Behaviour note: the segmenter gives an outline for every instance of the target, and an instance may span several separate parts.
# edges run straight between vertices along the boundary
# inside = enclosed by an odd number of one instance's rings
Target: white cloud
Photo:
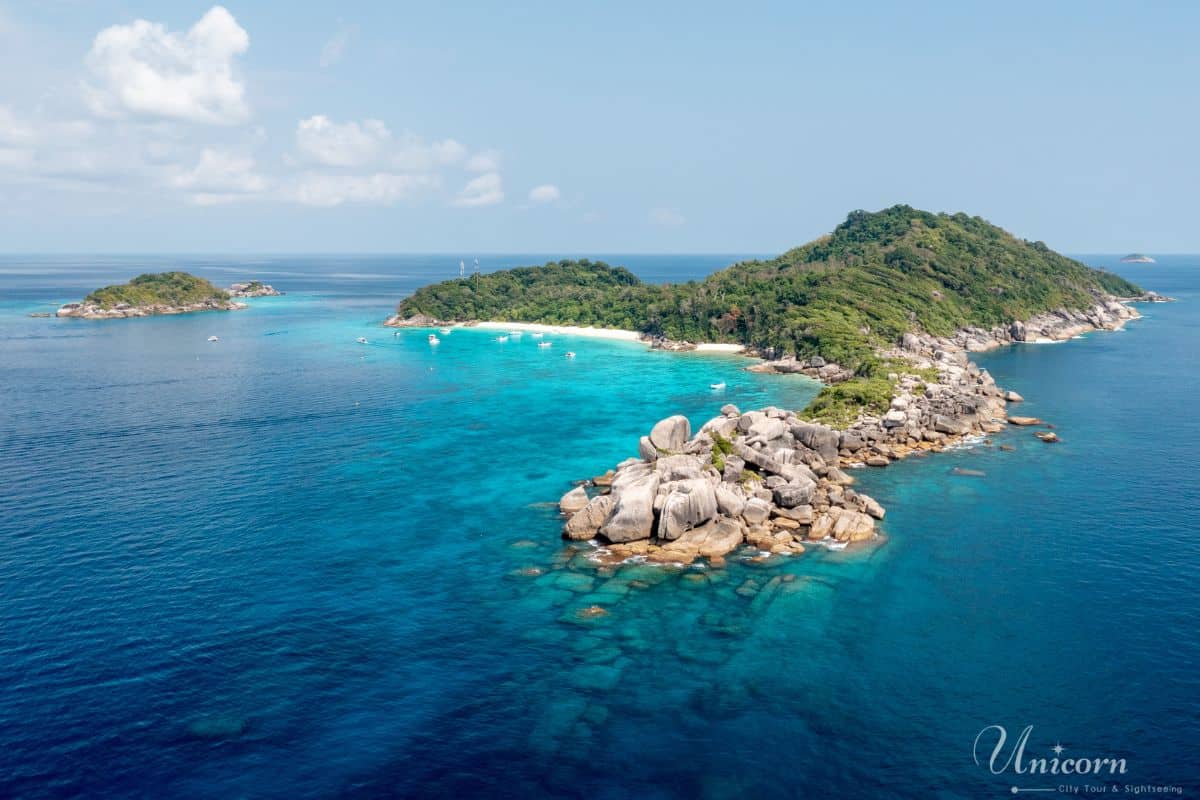
[[[654,224],[665,227],[678,227],[686,223],[686,219],[677,209],[669,208],[654,208],[649,213],[649,219]]]
[[[466,156],[467,148],[452,138],[426,144],[422,138],[412,134],[406,134],[397,141],[396,146],[390,155],[389,162],[393,167],[403,170],[429,170],[458,163]]]
[[[477,153],[471,156],[466,162],[464,167],[467,171],[474,172],[494,172],[499,170],[500,166],[500,158],[498,153],[493,150],[485,150]]]
[[[6,106],[0,105],[0,145],[17,146],[31,144],[34,139],[34,129],[29,123],[19,118]]]
[[[254,158],[247,156],[240,156],[205,147],[196,166],[190,170],[175,175],[170,182],[172,186],[190,192],[192,200],[198,204],[207,205],[225,202],[232,202],[250,195],[263,192],[267,187],[267,181],[256,172]]]
[[[461,207],[478,207],[498,204],[503,201],[504,197],[501,178],[497,172],[490,172],[478,176],[468,182],[458,195],[454,204]]]
[[[167,30],[164,25],[140,19],[126,25],[115,25],[100,31],[85,60],[93,80],[84,84],[85,94],[93,113],[107,117],[133,116],[179,120],[210,124],[236,124],[247,120],[250,112],[245,100],[245,85],[234,75],[234,58],[249,49],[249,35],[225,8],[215,5],[183,35]]]
[[[304,205],[320,207],[333,207],[348,203],[391,204],[425,190],[436,188],[440,183],[438,176],[385,173],[376,173],[370,175],[310,174],[303,177],[290,193],[290,198]]]
[[[392,137],[385,124],[378,120],[369,119],[360,124],[356,122],[336,123],[323,115],[316,115],[298,122],[296,134],[296,145],[300,154],[308,160],[325,166],[346,167],[362,166],[377,160],[386,147],[390,145]]]
[[[427,144],[421,137],[407,133],[395,137],[383,122],[372,119],[339,123],[323,115],[315,115],[299,122],[296,133],[296,144],[299,155],[306,161],[324,166],[349,168],[373,165],[403,172],[429,171],[461,162],[468,151],[462,144],[451,138]]]
[[[324,44],[321,50],[319,61],[321,68],[329,68],[341,60],[351,39],[357,32],[357,26],[344,26]]]
[[[534,203],[550,203],[555,202],[560,199],[561,193],[556,185],[545,184],[534,187],[529,193],[529,200]]]

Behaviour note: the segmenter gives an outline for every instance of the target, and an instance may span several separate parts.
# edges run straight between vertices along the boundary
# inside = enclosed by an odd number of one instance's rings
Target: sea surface
[[[456,330],[431,348],[423,331],[393,332],[379,325],[398,299],[422,284],[457,274],[459,256],[202,258],[196,257],[0,257],[0,797],[300,798],[305,797],[970,798],[1093,781],[1064,776],[994,775],[971,752],[982,729],[1002,724],[1012,740],[1032,725],[1025,757],[1125,758],[1128,772],[1101,783],[1200,790],[1200,346],[1200,256],[1162,257],[1157,265],[1119,265],[1112,256],[1085,256],[1180,302],[1147,306],[1129,328],[1054,345],[1022,345],[977,358],[1002,385],[1026,396],[1021,412],[1051,420],[1063,442],[1049,447],[1017,428],[974,447],[857,473],[860,487],[887,506],[883,540],[871,547],[684,572],[644,565],[597,571],[586,546],[564,547],[554,501],[570,487],[635,453],[637,439],[659,418],[682,411],[698,426],[726,403],[802,407],[819,387],[803,377],[752,375],[740,356],[651,352],[639,344],[557,336],[542,350],[529,335],[498,344],[494,332]],[[287,292],[243,311],[103,322],[33,318],[98,286],[172,267],[224,283],[258,277]],[[615,256],[606,257],[653,281],[699,278],[738,256]],[[483,270],[547,260],[549,255],[481,256]],[[594,604],[611,613],[582,620],[576,610]]]

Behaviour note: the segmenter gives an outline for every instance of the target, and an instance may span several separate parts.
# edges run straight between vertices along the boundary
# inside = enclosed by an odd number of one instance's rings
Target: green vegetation
[[[838,428],[845,427],[854,421],[860,413],[882,414],[888,410],[893,394],[894,386],[888,379],[877,377],[857,377],[850,380],[824,387],[803,413],[806,418]]]
[[[713,440],[713,445],[711,453],[711,461],[718,471],[724,472],[725,467],[725,456],[732,454],[733,450],[733,445],[731,441],[723,436],[718,432],[714,430],[710,432]]]
[[[1023,241],[977,217],[930,213],[900,205],[875,213],[855,211],[829,235],[770,260],[738,263],[697,283],[646,285],[625,269],[588,261],[565,261],[448,281],[422,288],[399,304],[398,312],[405,317],[423,313],[448,322],[488,319],[625,328],[678,340],[742,343],[760,349],[771,348],[802,357],[819,355],[869,378],[888,373],[875,354],[878,348],[894,344],[902,333],[917,329],[944,336],[964,326],[991,327],[1059,307],[1082,308],[1093,304],[1097,294],[1134,295],[1141,289],[1115,275],[1093,269],[1050,250],[1044,243]]]
[[[164,305],[179,306],[203,302],[210,299],[224,301],[229,299],[229,295],[208,281],[184,272],[142,274],[125,284],[105,287],[94,291],[85,298],[84,302],[98,305],[104,308],[110,308],[122,304],[134,306]]]

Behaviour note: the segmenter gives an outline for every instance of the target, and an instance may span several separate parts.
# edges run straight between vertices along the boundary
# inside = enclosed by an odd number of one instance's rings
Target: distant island
[[[59,317],[74,317],[90,319],[109,319],[198,312],[203,311],[226,311],[247,308],[246,304],[237,302],[233,298],[255,297],[281,294],[272,287],[257,281],[235,284],[228,290],[223,290],[206,280],[185,272],[174,271],[170,272],[142,274],[125,284],[104,287],[91,293],[80,302],[64,304],[55,314]]]
[[[1123,263],[1156,263],[1154,259],[1148,255],[1137,253],[1129,254],[1119,260]]]
[[[440,282],[406,297],[385,324],[400,327],[501,321],[627,329],[664,348],[687,349],[699,342],[740,344],[765,360],[749,369],[807,374],[827,383],[809,406],[799,412],[775,408],[744,412],[729,404],[694,433],[684,416],[660,420],[638,444],[637,454],[561,497],[565,539],[597,541],[601,561],[634,558],[685,565],[704,557],[717,567],[734,551],[748,546],[758,557],[801,553],[814,543],[838,545],[871,540],[885,511],[878,502],[851,489],[850,467],[879,466],[1013,426],[1033,426],[1035,436],[1051,445],[1060,439],[1036,417],[1008,416],[1007,405],[1023,400],[969,360],[969,354],[1012,343],[1066,340],[1091,330],[1114,330],[1140,315],[1127,302],[1166,300],[1114,274],[1094,269],[966,214],[936,214],[901,205],[873,213],[855,210],[829,235],[770,260],[741,262],[701,280],[675,285],[645,284],[626,269],[588,261],[565,261]]]

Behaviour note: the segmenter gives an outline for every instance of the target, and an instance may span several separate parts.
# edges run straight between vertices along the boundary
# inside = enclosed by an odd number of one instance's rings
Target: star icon
[[[1062,752],[1066,749],[1060,743],[1056,743],[1056,745],[1051,749],[1057,756],[1061,756]]]

